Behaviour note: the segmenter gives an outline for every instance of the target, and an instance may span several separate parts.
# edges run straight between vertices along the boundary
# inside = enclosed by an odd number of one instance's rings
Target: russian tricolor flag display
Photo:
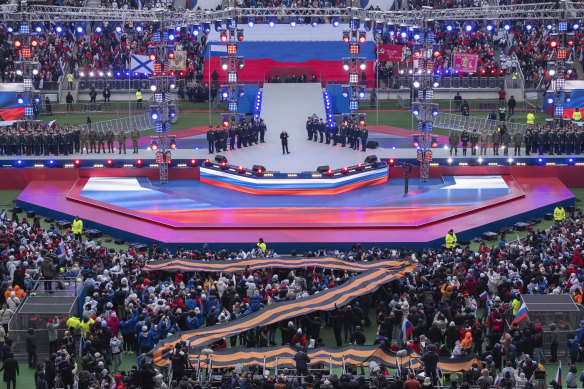
[[[404,318],[403,325],[402,323],[401,340],[402,342],[406,342],[409,338],[414,328],[413,326],[407,318]]]
[[[483,291],[480,295],[480,300],[482,301],[487,300],[488,296],[488,293],[485,291]]]
[[[525,303],[522,303],[522,304],[518,312],[512,323],[518,323],[528,318],[528,313],[527,308]]]
[[[244,40],[237,43],[237,56],[243,56],[245,60],[245,66],[238,71],[238,81],[245,83],[262,82],[273,77],[275,68],[286,68],[286,73],[292,75],[307,74],[316,76],[318,80],[348,83],[348,72],[343,69],[343,58],[350,57],[348,43],[343,42],[342,31],[348,29],[348,25],[342,25],[335,27],[329,24],[315,26],[300,24],[293,27],[287,24],[277,24],[273,27],[263,24],[257,24],[252,27],[242,26],[244,33]],[[227,72],[221,68],[221,57],[227,56],[227,48],[226,43],[221,42],[219,33],[213,30],[209,35],[205,54],[204,81],[206,82],[215,70],[219,76],[218,83],[225,83],[227,79]],[[366,83],[370,86],[374,86],[374,63],[376,59],[375,48],[372,31],[366,33],[366,42],[359,44],[360,51],[358,57],[366,58],[365,75]],[[362,79],[361,69],[358,80]]]
[[[561,363],[561,359],[560,359],[555,379],[556,383],[560,384],[561,386],[562,382]]]

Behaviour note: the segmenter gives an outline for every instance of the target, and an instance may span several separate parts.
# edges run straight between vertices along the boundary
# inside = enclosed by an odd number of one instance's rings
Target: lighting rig
[[[33,82],[35,76],[37,76],[40,70],[40,63],[34,59],[34,52],[39,43],[37,35],[42,32],[42,28],[36,29],[25,21],[18,26],[18,30],[14,30],[13,39],[13,45],[19,56],[19,60],[15,61],[16,72],[17,78],[22,78],[23,86],[23,93],[17,93],[17,103],[24,106],[24,121],[19,122],[25,127],[29,124],[35,125],[41,122],[36,119],[38,111],[37,105],[41,103],[39,94],[35,93]]]
[[[151,147],[152,151],[156,151],[156,161],[159,167],[160,179],[161,184],[168,184],[168,167],[172,162],[172,149],[176,148],[176,143],[172,142],[169,136],[171,128],[171,122],[176,121],[178,114],[177,106],[171,103],[171,97],[170,92],[175,86],[176,80],[174,76],[170,76],[169,59],[174,53],[174,41],[176,37],[176,30],[173,28],[167,28],[170,24],[162,14],[159,20],[160,29],[153,33],[153,41],[154,45],[148,47],[148,54],[154,62],[154,72],[156,75],[150,77],[150,87],[154,95],[149,107],[150,117],[154,124],[156,133],[158,133],[156,147]]]
[[[236,125],[238,118],[238,97],[244,96],[244,85],[239,83],[239,70],[244,68],[244,57],[237,55],[237,43],[243,41],[244,37],[243,29],[238,29],[236,19],[230,18],[225,21],[225,28],[222,28],[222,24],[221,20],[214,21],[215,28],[220,34],[220,38],[221,42],[225,43],[227,47],[227,56],[221,57],[221,68],[227,72],[227,84],[221,86],[221,98],[228,103],[229,118],[228,122],[232,125]]]
[[[560,20],[556,26],[549,24],[548,27],[551,39],[549,43],[549,48],[551,51],[551,60],[547,64],[547,71],[551,78],[551,92],[548,92],[548,104],[551,98],[554,107],[553,116],[555,121],[561,121],[564,116],[564,100],[569,98],[568,92],[564,91],[567,73],[573,66],[568,62],[573,43],[574,32],[568,32],[568,22],[565,20]]]

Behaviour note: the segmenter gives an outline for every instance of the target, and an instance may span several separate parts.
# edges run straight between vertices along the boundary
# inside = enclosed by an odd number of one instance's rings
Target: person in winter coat
[[[577,367],[573,364],[570,368],[565,381],[567,388],[577,388],[578,376],[577,371]]]
[[[57,340],[58,342],[58,334],[57,330],[59,327],[59,321],[58,317],[53,318],[48,318],[47,329],[49,344],[49,354],[55,353],[58,348]]]
[[[19,367],[18,362],[14,359],[12,354],[8,354],[6,359],[3,364],[0,370],[4,372],[3,376],[3,380],[7,383],[7,389],[10,389],[10,383],[12,383],[13,389],[16,389],[16,378],[19,374]]]

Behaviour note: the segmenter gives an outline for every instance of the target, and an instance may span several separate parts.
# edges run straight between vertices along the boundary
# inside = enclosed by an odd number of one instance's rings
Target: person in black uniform
[[[528,128],[526,131],[524,138],[526,156],[528,156],[530,155],[531,147],[531,141],[532,137],[531,132],[532,132],[531,128]]]
[[[30,156],[30,155],[34,154],[34,140],[33,131],[31,130],[29,130],[26,135],[25,140],[26,138],[26,155]]]
[[[79,153],[80,151],[80,135],[81,131],[79,127],[76,127],[74,130],[73,135],[74,147],[75,153]]]
[[[17,154],[18,156],[22,155],[25,145],[25,138],[23,132],[19,130],[17,134],[17,141],[16,146]]]
[[[313,139],[313,132],[312,119],[309,115],[306,123],[306,127],[308,138],[309,141]]]
[[[574,146],[575,150],[574,151],[576,155],[580,155],[581,153],[582,143],[583,139],[582,132],[578,131],[577,130],[574,134]]]
[[[324,123],[325,127],[325,138],[326,144],[330,144],[331,140],[331,136],[332,128],[330,124],[328,123]]]
[[[237,149],[241,149],[242,145],[242,125],[240,125],[235,128],[235,133],[237,144]]]
[[[228,149],[233,150],[235,149],[235,137],[237,125],[236,127],[235,123],[232,123],[232,124],[229,129],[230,148]]]
[[[319,143],[323,143],[324,139],[324,134],[326,130],[325,125],[322,118],[321,117],[319,124],[318,122],[318,126],[319,138],[320,138]]]
[[[4,155],[6,151],[6,136],[4,131],[5,131],[4,129],[0,129],[0,156]]]
[[[266,130],[267,132],[267,127],[264,121],[260,117],[259,122],[259,127],[260,143],[265,143],[264,138]]]
[[[221,144],[223,151],[227,151],[228,130],[226,127],[225,127],[224,126],[221,130]]]
[[[208,142],[209,155],[210,154],[214,153],[215,138],[215,134],[212,126],[209,126],[209,130],[207,131],[206,138]]]
[[[283,154],[288,154],[290,153],[288,149],[288,140],[289,136],[285,130],[283,130],[280,135],[280,136],[282,147]]]
[[[249,138],[249,128],[245,125],[242,124],[242,145],[243,147],[247,147]]]
[[[336,146],[338,142],[339,135],[339,127],[337,123],[335,122],[334,121],[331,125],[331,133],[333,140],[333,146]]]
[[[354,135],[353,144],[354,145],[353,149],[358,151],[360,147],[360,133],[361,133],[360,129],[356,126],[353,135]]]
[[[248,125],[250,128],[251,136],[253,143],[257,145],[258,143],[259,138],[258,136],[259,132],[259,128],[258,123],[254,123],[250,122]],[[251,141],[250,144],[251,146]]]
[[[341,147],[345,147],[346,145],[347,127],[348,126],[343,123],[342,123],[340,128],[339,135],[340,139]]]

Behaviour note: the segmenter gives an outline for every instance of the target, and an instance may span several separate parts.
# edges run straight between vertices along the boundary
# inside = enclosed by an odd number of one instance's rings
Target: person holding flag
[[[516,314],[514,319],[511,324],[512,325],[515,323],[519,323],[524,320],[528,318],[528,313],[527,308],[525,303],[522,303],[521,307],[519,309]]]
[[[404,317],[402,324],[401,337],[401,341],[402,343],[406,343],[410,337],[414,329],[414,327],[408,319]]]

